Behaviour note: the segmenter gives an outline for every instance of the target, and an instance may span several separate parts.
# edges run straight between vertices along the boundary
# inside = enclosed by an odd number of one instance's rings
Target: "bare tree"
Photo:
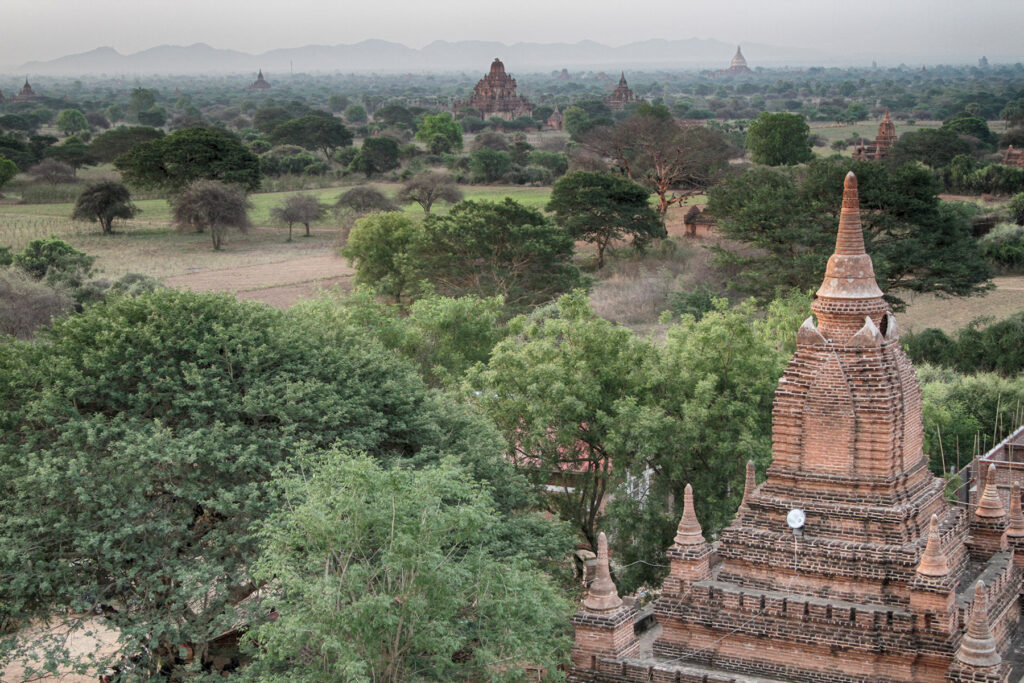
[[[382,193],[371,186],[356,186],[340,195],[335,205],[338,208],[348,208],[360,214],[375,212],[388,212],[398,210],[395,204]]]
[[[706,127],[682,127],[669,116],[648,114],[635,116],[610,126],[601,126],[587,133],[583,140],[584,147],[606,159],[622,175],[647,187],[659,197],[658,211],[663,215],[671,204],[680,204],[688,197],[703,191],[713,183],[718,173],[726,164],[730,155],[730,145],[721,133]]]
[[[213,180],[196,180],[172,200],[172,213],[175,221],[180,228],[190,227],[200,231],[209,228],[214,249],[219,250],[227,230],[233,227],[245,233],[249,226],[248,211],[250,203],[244,191],[236,186],[232,186]]]
[[[74,169],[69,165],[51,158],[47,158],[28,169],[28,174],[37,180],[49,183],[53,185],[64,183],[71,183],[76,181]]]
[[[299,223],[305,226],[305,236],[310,237],[310,223],[323,217],[327,207],[314,196],[306,194],[298,194],[287,197],[283,205],[271,208],[270,215],[273,220],[287,224],[289,231],[288,242],[292,242],[292,228],[294,223]]]
[[[463,200],[463,193],[456,185],[454,176],[432,172],[426,172],[417,175],[408,181],[399,192],[396,198],[399,203],[416,202],[421,206],[425,214],[429,214],[433,204],[438,201],[443,201],[453,204]]]

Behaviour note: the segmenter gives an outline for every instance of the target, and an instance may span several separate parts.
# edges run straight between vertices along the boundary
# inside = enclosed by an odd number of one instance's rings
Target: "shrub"
[[[379,191],[369,186],[357,186],[339,196],[335,206],[339,208],[349,208],[359,213],[368,213],[377,211],[386,212],[398,210],[394,203]]]
[[[983,256],[988,259],[996,266],[1003,269],[1016,271],[1024,268],[1024,226],[1010,223],[1002,223],[997,225],[987,234],[980,238],[979,247]]]
[[[13,268],[0,269],[0,336],[9,335],[22,339],[30,339],[38,329],[50,323],[53,318],[58,317],[72,310],[74,306],[74,300],[64,292],[32,278],[24,271]]]

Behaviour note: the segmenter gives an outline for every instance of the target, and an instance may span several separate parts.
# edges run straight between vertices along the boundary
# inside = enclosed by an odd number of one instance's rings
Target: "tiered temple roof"
[[[738,45],[736,53],[732,59],[727,72],[735,74],[747,74],[752,73],[748,66],[739,46]]]
[[[1015,149],[1013,145],[1010,145],[1006,151],[1002,163],[1005,165],[1011,166],[1024,167],[1024,149]]]
[[[1010,665],[1005,659],[1019,620],[1022,573],[1007,534],[1007,517],[991,491],[971,514],[946,502],[943,481],[931,474],[922,446],[922,399],[918,380],[899,342],[899,329],[877,284],[862,233],[856,177],[846,177],[836,245],[808,318],[797,332],[795,352],[777,387],[773,411],[773,459],[765,481],[758,486],[749,467],[742,505],[716,543],[708,543],[693,512],[692,490],[686,487],[683,518],[668,556],[671,568],[654,608],[660,630],[648,657],[593,656],[593,666],[574,666],[570,681],[678,680],[683,681],[776,680],[832,683],[978,681],[1009,681]]]
[[[871,161],[885,158],[897,139],[895,126],[890,117],[888,108],[886,108],[883,120],[880,122],[875,141],[871,143],[860,142],[862,143],[855,147],[853,155],[854,159]]]
[[[39,99],[39,96],[35,93],[28,80],[28,78],[26,78],[23,88],[19,92],[19,93],[11,98],[12,102],[34,101]]]
[[[492,116],[510,120],[523,116],[529,116],[534,108],[526,99],[516,93],[517,84],[515,79],[506,74],[504,66],[499,58],[495,58],[491,65],[489,73],[475,85],[473,94],[468,100],[457,102],[454,107],[456,110],[468,108],[477,109],[485,119]]]
[[[610,96],[604,98],[604,103],[613,110],[621,110],[628,104],[641,101],[634,96],[633,91],[629,88],[623,72],[622,71],[617,87]]]
[[[248,90],[252,91],[265,90],[271,89],[271,84],[265,80],[262,70],[260,68],[256,80],[249,86]]]

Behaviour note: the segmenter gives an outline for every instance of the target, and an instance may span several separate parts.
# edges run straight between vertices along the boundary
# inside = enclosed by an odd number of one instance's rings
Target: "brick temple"
[[[607,97],[603,99],[604,103],[612,110],[621,110],[628,104],[635,103],[640,101],[629,87],[625,77],[624,72],[622,72],[616,89]]]
[[[248,88],[249,91],[257,91],[268,90],[272,88],[271,84],[267,81],[265,79],[260,68],[256,79]]]
[[[510,121],[523,116],[530,116],[534,107],[523,97],[516,94],[517,87],[516,80],[507,74],[504,66],[499,58],[495,58],[487,75],[476,84],[473,94],[468,100],[455,102],[454,110],[469,108],[475,109],[481,113],[482,119],[494,116]]]
[[[27,77],[26,78],[25,83],[20,91],[10,99],[11,102],[29,102],[36,101],[40,99],[31,86]]]
[[[576,636],[569,681],[710,683],[784,681],[843,683],[949,682],[1002,682],[1021,678],[1010,660],[1020,616],[1024,527],[1019,494],[1006,505],[990,475],[976,503],[966,509],[946,502],[943,480],[931,474],[922,446],[922,397],[914,371],[900,345],[898,326],[878,287],[862,235],[856,177],[846,177],[836,245],[808,318],[796,333],[797,348],[776,389],[773,412],[773,462],[760,486],[750,463],[743,498],[735,519],[713,544],[706,541],[693,507],[695,492],[686,486],[683,515],[667,558],[671,568],[653,610],[658,625],[641,642],[631,625],[637,610],[620,600],[601,569],[573,621]],[[599,564],[608,562],[606,544],[599,545]]]
[[[883,120],[880,122],[875,141],[868,143],[862,142],[853,149],[853,159],[872,161],[884,159],[897,140],[895,126],[890,117],[888,108],[886,108]]]

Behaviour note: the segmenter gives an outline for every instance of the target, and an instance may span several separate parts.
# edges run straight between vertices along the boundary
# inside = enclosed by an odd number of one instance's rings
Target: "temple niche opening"
[[[899,328],[876,282],[861,230],[856,176],[846,177],[836,245],[808,318],[796,333],[796,350],[779,383],[773,406],[773,461],[760,485],[749,463],[743,499],[735,519],[709,544],[694,512],[693,498],[702,494],[687,486],[677,535],[666,555],[671,568],[653,608],[657,626],[643,639],[622,626],[626,608],[588,596],[573,621],[577,636],[569,681],[658,681],[671,682],[782,681],[854,683],[1002,682],[1021,678],[1008,655],[1014,648],[1020,614],[1024,534],[1007,533],[1011,516],[1024,529],[1017,486],[1009,515],[999,494],[994,464],[979,498],[965,508],[946,501],[944,481],[930,473],[922,444],[922,397],[915,373],[899,342]],[[599,597],[611,595],[609,587],[601,583]]]

